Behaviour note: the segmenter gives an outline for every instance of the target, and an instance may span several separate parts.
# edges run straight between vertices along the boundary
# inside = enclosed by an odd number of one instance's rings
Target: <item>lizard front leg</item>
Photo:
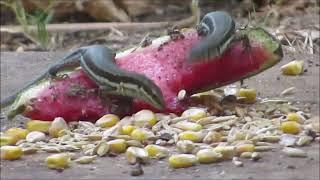
[[[129,114],[132,113],[132,108],[133,98],[127,96],[119,95],[114,95],[110,94],[110,88],[106,87],[100,86],[98,90],[98,96],[100,97],[104,104],[105,104],[109,107],[110,111],[110,113],[116,114],[120,116],[124,116]]]

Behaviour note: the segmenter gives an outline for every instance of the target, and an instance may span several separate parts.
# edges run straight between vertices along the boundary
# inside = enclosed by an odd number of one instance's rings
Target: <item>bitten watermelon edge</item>
[[[120,67],[126,70],[140,73],[145,75],[156,83],[160,88],[165,98],[166,108],[162,111],[155,109],[148,104],[135,99],[132,105],[128,104],[122,105],[121,101],[117,101],[117,97],[107,97],[103,99],[98,96],[96,84],[79,68],[73,71],[59,73],[61,74],[67,73],[69,77],[63,80],[55,81],[45,80],[26,90],[18,97],[10,108],[8,116],[13,117],[18,114],[21,114],[32,119],[48,120],[52,120],[56,117],[62,117],[68,121],[72,121],[85,120],[94,121],[105,114],[112,112],[113,108],[130,109],[132,113],[143,109],[149,109],[159,112],[170,112],[179,114],[188,107],[187,103],[178,100],[177,95],[181,89],[185,89],[188,93],[192,93],[219,87],[254,75],[272,66],[280,61],[283,55],[280,43],[271,35],[261,28],[247,28],[249,29],[239,32],[248,35],[250,42],[250,47],[244,47],[243,42],[236,42],[232,44],[228,50],[219,57],[209,61],[200,63],[190,64],[185,61],[192,46],[196,44],[201,38],[194,29],[186,29],[182,30],[183,38],[175,39],[170,39],[170,36],[164,36],[152,41],[152,44],[146,47],[137,47],[117,53],[116,62]]]

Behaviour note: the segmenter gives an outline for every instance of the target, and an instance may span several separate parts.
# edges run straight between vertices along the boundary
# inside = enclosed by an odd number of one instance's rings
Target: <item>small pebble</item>
[[[288,134],[284,134],[280,136],[280,140],[279,144],[285,146],[291,146],[295,145],[296,141],[297,141],[297,137],[294,135]]]
[[[239,161],[237,157],[234,157],[232,160],[233,164],[237,166],[238,167],[243,167],[243,162]]]
[[[296,169],[296,166],[292,165],[288,165],[287,168],[288,169]]]

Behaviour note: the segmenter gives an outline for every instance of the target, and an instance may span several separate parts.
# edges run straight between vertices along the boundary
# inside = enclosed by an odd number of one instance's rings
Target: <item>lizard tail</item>
[[[15,100],[17,96],[17,92],[16,94],[14,94],[10,96],[3,99],[1,99],[1,104],[0,108],[2,109],[12,104]]]
[[[13,94],[12,94],[9,96],[3,99],[1,99],[1,104],[0,108],[2,109],[14,103],[14,102],[20,95],[22,93],[27,89],[30,88],[30,87],[35,85],[41,81],[48,77],[48,72],[46,72],[44,73],[40,76],[28,84],[26,85],[22,88]]]
[[[8,97],[1,99],[1,109],[2,109],[14,103],[14,102],[23,92],[24,91],[33,86],[37,84],[47,78],[53,76],[51,75],[55,76],[57,72],[64,68],[65,67],[74,66],[74,60],[77,59],[83,50],[84,49],[80,48],[72,52],[50,67],[50,68],[37,78],[13,94]]]

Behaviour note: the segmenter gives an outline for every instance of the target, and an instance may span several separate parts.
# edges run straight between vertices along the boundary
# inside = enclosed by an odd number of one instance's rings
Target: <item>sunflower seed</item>
[[[104,141],[102,141],[94,148],[93,153],[94,153],[101,157],[106,155],[108,153],[109,149],[109,144],[108,144]]]
[[[304,151],[300,149],[295,148],[285,147],[282,151],[287,155],[290,157],[307,157],[307,153]]]
[[[61,151],[58,147],[46,146],[40,149],[49,153],[60,153]]]
[[[96,158],[95,154],[94,156],[83,156],[75,160],[76,163],[83,164],[88,164],[93,162]]]
[[[308,136],[304,136],[306,135],[302,136],[301,136],[296,143],[298,146],[302,146],[310,144],[313,139],[312,137]]]
[[[29,154],[33,154],[37,152],[38,150],[38,148],[30,147],[26,147],[28,148],[22,148],[23,154],[25,155]]]

